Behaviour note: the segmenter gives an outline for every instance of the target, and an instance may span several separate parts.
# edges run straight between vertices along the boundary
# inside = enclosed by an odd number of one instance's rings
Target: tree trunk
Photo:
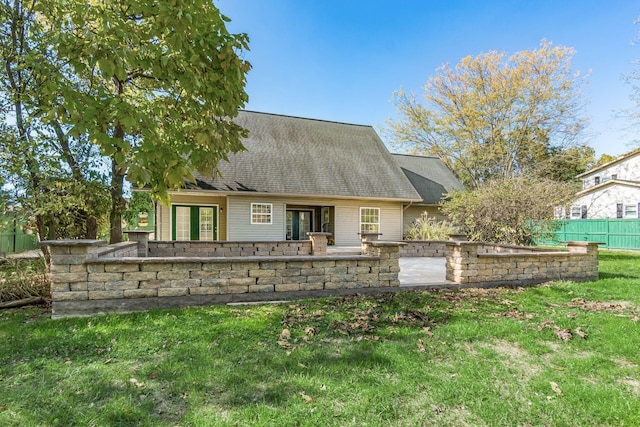
[[[91,216],[89,216],[86,221],[86,231],[85,238],[88,239],[95,239],[97,238],[98,228],[97,221],[95,217]]]
[[[112,172],[110,192],[111,201],[110,218],[110,234],[109,243],[112,244],[122,242],[122,214],[125,208],[125,201],[122,196],[123,192],[124,175],[121,171],[121,169],[116,166],[115,161],[112,160]]]

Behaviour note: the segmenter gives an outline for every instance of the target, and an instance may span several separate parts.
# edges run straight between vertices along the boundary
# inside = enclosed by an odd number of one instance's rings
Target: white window
[[[380,208],[375,208],[362,207],[360,210],[360,233],[379,233],[380,227]]]
[[[209,207],[200,207],[199,210],[199,240],[204,241],[210,241],[214,240],[214,212],[213,208]]]
[[[638,218],[637,209],[637,205],[633,204],[629,205],[624,205],[624,218]]]
[[[570,218],[573,219],[580,219],[581,217],[582,211],[580,206],[573,206],[571,207],[571,211]]]
[[[175,240],[181,241],[190,240],[190,228],[191,224],[190,217],[190,207],[184,206],[175,206],[175,213],[176,216],[175,221]]]
[[[251,224],[272,224],[272,204],[268,203],[251,203]]]

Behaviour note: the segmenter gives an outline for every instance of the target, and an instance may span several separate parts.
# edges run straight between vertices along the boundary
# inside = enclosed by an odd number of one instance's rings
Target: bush
[[[553,221],[556,208],[567,205],[575,195],[572,184],[537,179],[532,177],[522,176],[515,178],[486,182],[474,190],[455,191],[449,194],[449,199],[443,203],[442,210],[456,223],[466,227],[470,240],[519,245],[532,245],[536,239],[542,239],[550,236],[555,226]]]
[[[448,240],[450,234],[455,233],[456,231],[455,227],[447,221],[439,220],[428,216],[428,212],[424,211],[421,215],[421,217],[416,219],[406,230],[405,237],[408,240]]]
[[[10,259],[0,266],[0,302],[4,302],[13,301],[26,298],[39,296],[45,298],[50,298],[50,282],[46,272],[45,260],[42,258],[35,260],[18,260]]]

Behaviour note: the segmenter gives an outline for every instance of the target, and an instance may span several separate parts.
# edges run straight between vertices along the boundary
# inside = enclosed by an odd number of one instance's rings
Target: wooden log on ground
[[[23,299],[0,303],[0,309],[11,308],[15,308],[24,306],[31,305],[39,304],[44,302],[44,298],[40,297],[30,297]]]

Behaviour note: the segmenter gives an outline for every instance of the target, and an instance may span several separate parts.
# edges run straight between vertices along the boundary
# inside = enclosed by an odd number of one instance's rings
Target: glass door
[[[308,240],[307,232],[313,231],[313,211],[309,210],[286,210],[286,240]]]

